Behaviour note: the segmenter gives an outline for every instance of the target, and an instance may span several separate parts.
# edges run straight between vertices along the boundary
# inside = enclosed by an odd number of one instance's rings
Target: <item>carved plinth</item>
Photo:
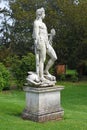
[[[62,86],[56,86],[52,87],[40,88],[29,87],[25,87],[24,90],[26,93],[26,106],[22,114],[22,118],[25,119],[27,119],[38,122],[43,122],[51,120],[58,120],[62,119],[63,115],[64,115],[64,111],[61,107],[60,98],[60,93],[63,88],[64,90],[64,87]]]

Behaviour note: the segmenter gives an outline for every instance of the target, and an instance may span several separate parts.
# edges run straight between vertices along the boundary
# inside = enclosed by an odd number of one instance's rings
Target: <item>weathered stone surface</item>
[[[55,51],[52,45],[52,41],[54,36],[55,36],[56,33],[54,28],[51,29],[50,33],[48,33],[47,27],[45,23],[44,24],[43,20],[45,17],[45,9],[42,7],[36,10],[36,19],[34,20],[33,27],[33,36],[32,34],[34,41],[35,52],[36,62],[36,72],[31,72],[33,71],[28,72],[28,75],[26,79],[27,80],[27,84],[30,85],[38,87],[38,84],[41,88],[44,84],[44,87],[46,87],[50,85],[51,86],[55,85],[56,81],[56,77],[50,74],[49,71],[49,70],[57,59],[57,56]],[[46,63],[46,67],[44,67],[45,62],[46,58],[46,54],[48,55],[50,59],[49,58],[47,65]]]
[[[23,112],[22,115],[23,119],[27,119],[39,122],[42,122],[50,120],[58,120],[62,119],[64,112],[65,111],[61,108],[60,97],[60,91],[65,87],[61,86],[54,86],[54,87],[38,88],[29,87],[25,87],[24,90],[26,93],[26,107]]]

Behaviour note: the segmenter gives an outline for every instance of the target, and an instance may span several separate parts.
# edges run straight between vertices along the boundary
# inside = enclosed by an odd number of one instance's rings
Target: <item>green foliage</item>
[[[73,75],[77,74],[76,70],[66,69],[66,74],[69,75]]]
[[[61,81],[65,81],[66,77],[65,78],[65,74],[61,74],[60,76],[59,74],[59,80]]]
[[[20,88],[22,88],[24,83],[26,82],[26,78],[28,70],[29,71],[35,71],[35,58],[33,54],[32,53],[28,53],[27,55],[22,57],[22,59],[19,59],[19,57],[15,56],[15,60],[14,58],[13,56],[12,61],[14,59],[14,60],[11,67],[11,71],[17,82],[17,86]]]
[[[66,69],[66,73],[65,74],[61,74],[57,75],[57,80],[62,81],[66,81],[69,80],[67,81],[77,82],[78,80],[78,72],[77,74],[76,70],[72,70]]]
[[[10,35],[11,28],[10,23],[7,21],[12,20],[11,17],[11,13],[9,9],[5,8],[1,8],[0,11],[0,19],[2,19],[0,22],[0,34],[1,32],[0,39],[0,45],[3,45],[4,44],[8,49],[9,45],[9,41],[10,37],[11,33]]]
[[[9,83],[10,78],[10,74],[6,67],[1,63],[0,64],[0,91],[4,89],[9,89],[10,88]]]
[[[76,70],[72,70],[68,69],[66,71],[66,80],[69,80],[73,82],[77,82],[78,80],[78,74]]]
[[[58,0],[55,1],[51,0],[50,2],[49,0],[50,6],[48,8],[51,6],[51,10],[53,11],[47,11],[51,14],[49,14],[49,19],[53,19],[49,22],[49,20],[48,19],[49,26],[53,24],[55,29],[56,29],[56,33],[55,42],[54,46],[57,53],[58,59],[58,63],[63,63],[68,64],[71,69],[76,67],[77,64],[80,59],[86,59],[87,57],[87,24],[87,15],[84,14],[87,12],[87,0],[85,1],[81,1],[79,5],[77,6],[73,4],[72,3],[72,2],[66,0],[62,1]],[[54,16],[54,17],[51,16],[55,15]],[[54,21],[55,25],[53,23]],[[84,7],[84,11],[83,9]]]
[[[8,57],[10,52],[9,51],[9,49],[8,49],[3,45],[1,45],[0,48],[0,62],[1,62],[5,61],[3,60],[6,59],[7,55]]]
[[[34,54],[30,53],[26,54],[28,55],[22,57],[22,64],[24,68],[22,69],[24,70],[27,71],[25,70],[31,71],[35,71],[35,58]]]
[[[41,7],[43,6],[44,7],[46,11],[46,15],[45,22],[47,26],[48,30],[48,34],[49,33],[51,28],[55,28],[56,30],[56,35],[53,41],[53,46],[57,54],[58,60],[56,61],[60,64],[68,64],[69,68],[71,69],[76,68],[77,64],[82,60],[87,60],[87,15],[87,0],[84,1],[80,0],[80,4],[77,6],[73,4],[72,0],[54,0],[16,0],[15,2],[11,2],[10,5],[12,12],[11,14],[8,13],[10,16],[14,21],[13,26],[11,27],[8,26],[7,30],[7,34],[9,29],[10,31],[9,37],[7,36],[7,40],[8,38],[11,40],[9,41],[4,42],[9,44],[5,47],[10,49],[10,53],[22,56],[28,53],[29,52],[33,52],[34,44],[34,42],[32,38],[33,28],[33,22],[35,19],[36,18],[35,13],[36,9]],[[3,59],[3,53],[0,57],[1,58]],[[4,28],[6,28],[6,24],[4,24]],[[6,37],[6,35],[5,33],[3,37]]]
[[[75,75],[75,74],[71,76],[71,81],[73,82],[77,82],[78,80],[78,75]]]

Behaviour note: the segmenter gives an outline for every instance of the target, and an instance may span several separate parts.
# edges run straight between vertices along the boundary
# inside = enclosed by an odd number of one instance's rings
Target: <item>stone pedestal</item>
[[[29,87],[28,86],[24,88],[24,90],[26,93],[26,107],[23,112],[22,114],[22,118],[25,119],[26,119],[38,122],[43,122],[51,120],[58,120],[62,119],[63,115],[64,115],[64,111],[61,107],[61,105],[60,101],[61,101],[60,97],[60,93],[63,88],[64,90],[64,87],[62,86],[56,86],[43,88],[39,88]]]

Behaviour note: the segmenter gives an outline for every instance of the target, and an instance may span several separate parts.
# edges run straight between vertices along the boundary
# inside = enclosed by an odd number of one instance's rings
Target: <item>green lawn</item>
[[[68,74],[72,75],[77,73],[76,70],[74,70],[66,69],[66,74]]]
[[[63,120],[59,121],[51,121],[44,123],[38,123],[30,121],[23,120],[21,117],[21,114],[25,106],[25,93],[21,91],[17,91],[3,92],[0,93],[0,130],[87,130],[87,82],[69,83],[71,82],[61,82],[58,84],[63,84],[65,87],[61,94],[62,102],[62,107],[63,107],[65,112]]]

